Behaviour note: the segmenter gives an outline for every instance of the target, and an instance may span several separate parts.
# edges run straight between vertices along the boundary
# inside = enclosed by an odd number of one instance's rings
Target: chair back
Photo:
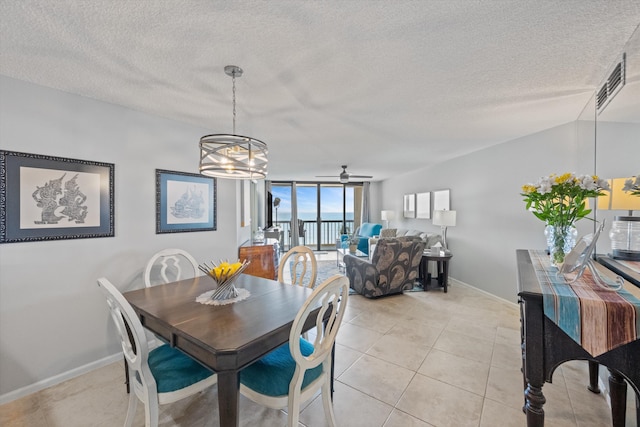
[[[418,276],[418,271],[425,245],[425,244],[420,238],[405,238],[380,239],[377,244],[373,255],[371,261],[379,273],[379,280],[377,286],[386,289],[386,292],[400,292],[404,289],[408,289],[412,286],[413,282]]]
[[[170,248],[159,251],[151,257],[146,266],[144,274],[144,281],[146,288],[154,285],[168,283],[200,275],[197,262],[194,257],[182,249]],[[153,272],[157,272],[153,279],[152,277]]]
[[[142,324],[131,306],[113,284],[105,278],[99,278],[98,285],[105,295],[112,319],[119,335],[124,356],[129,368],[129,380],[136,395],[144,402],[157,401],[157,388],[155,379],[148,364],[149,348]]]
[[[309,248],[305,246],[297,246],[290,249],[281,259],[278,270],[278,281],[282,283],[289,283],[285,281],[285,271],[288,267],[290,270],[291,284],[312,288],[315,286],[317,274],[317,262],[314,252]]]
[[[298,313],[292,325],[289,340],[290,351],[296,363],[297,367],[293,378],[290,384],[289,394],[293,395],[294,390],[300,390],[305,371],[324,363],[323,374],[330,373],[332,349],[345,312],[349,293],[349,280],[343,275],[333,275],[318,286],[307,299]],[[307,356],[302,355],[300,344],[300,337],[304,326],[312,311],[320,307],[314,322],[317,333],[313,346],[313,352]],[[328,311],[328,318],[324,320]]]

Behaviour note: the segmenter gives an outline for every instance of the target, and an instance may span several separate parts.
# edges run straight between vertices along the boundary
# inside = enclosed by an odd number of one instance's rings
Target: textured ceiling
[[[378,180],[575,120],[640,22],[639,0],[455,0],[389,1],[335,0],[317,1],[55,0],[0,1],[0,74],[204,127],[212,133],[232,132],[231,78],[224,74],[224,65],[240,65],[245,74],[237,80],[237,133],[265,140],[270,150],[269,179],[303,179],[340,172],[340,164],[348,164],[350,173],[372,175]],[[197,156],[198,135],[183,143]]]

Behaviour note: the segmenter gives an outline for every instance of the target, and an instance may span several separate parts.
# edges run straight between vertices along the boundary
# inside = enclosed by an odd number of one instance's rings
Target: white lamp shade
[[[395,212],[391,210],[384,210],[382,211],[381,212],[381,218],[383,221],[387,221],[392,220],[395,218]]]
[[[433,219],[432,221],[433,225],[437,225],[442,226],[451,227],[456,225],[456,211],[436,210],[433,213]]]

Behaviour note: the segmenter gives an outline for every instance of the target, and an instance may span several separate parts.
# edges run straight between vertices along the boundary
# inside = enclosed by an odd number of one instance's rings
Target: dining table
[[[292,324],[299,310],[313,290],[303,287],[290,285],[264,278],[242,274],[236,279],[235,286],[250,293],[244,300],[222,305],[210,305],[195,301],[200,295],[217,288],[215,283],[208,275],[131,291],[123,294],[138,315],[142,325],[168,343],[217,373],[218,388],[219,425],[223,427],[238,427],[240,418],[239,409],[240,371],[247,366],[288,341]],[[315,326],[313,312],[302,330],[305,331]]]

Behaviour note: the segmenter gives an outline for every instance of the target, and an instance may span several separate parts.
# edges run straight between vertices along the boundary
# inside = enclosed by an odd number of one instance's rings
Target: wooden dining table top
[[[196,302],[196,298],[205,292],[217,288],[211,277],[203,276],[162,285],[126,292],[124,296],[138,314],[143,326],[160,336],[172,346],[180,349],[215,371],[239,370],[280,345],[288,341],[290,329],[295,316],[312,291],[306,288],[284,284],[268,279],[241,274],[236,281],[236,287],[247,289],[251,293],[247,299],[227,305],[208,305]]]

